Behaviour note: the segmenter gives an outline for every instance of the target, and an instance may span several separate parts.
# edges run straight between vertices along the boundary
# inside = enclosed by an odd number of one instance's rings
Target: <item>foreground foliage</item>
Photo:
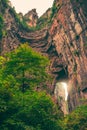
[[[38,53],[34,51],[26,44],[22,44],[20,47],[13,51],[5,55],[5,57],[0,57],[0,118],[0,129],[13,130],[39,130],[57,130],[62,128],[59,126],[59,122],[57,119],[62,117],[60,115],[62,114],[57,108],[53,102],[50,96],[45,93],[47,92],[41,92],[41,89],[37,90],[36,88],[38,88],[36,86],[44,87],[44,86],[46,82],[49,78],[48,74],[46,72],[47,65],[49,65],[49,61],[47,57],[45,57]]]
[[[14,90],[10,89],[3,88],[2,92],[1,90],[0,93],[0,101],[1,99],[0,108],[0,115],[1,119],[0,124],[0,129],[15,130],[28,130],[26,129],[33,130],[31,129],[40,130],[56,130],[61,129],[57,120],[59,117],[60,119],[61,112],[60,112],[52,101],[50,96],[47,96],[45,92],[36,92],[34,91],[30,92],[28,91],[24,93],[24,94],[19,91],[18,92]]]
[[[49,61],[47,57],[45,57],[38,53],[34,51],[26,44],[22,44],[20,47],[13,51],[5,55],[5,57],[0,56],[0,130],[87,130],[87,105],[84,105],[79,107],[74,111],[70,114],[64,118],[63,114],[60,110],[58,106],[53,102],[50,95],[48,95],[44,88],[42,92],[42,87],[46,86],[46,81],[50,80],[49,79],[49,75],[47,73],[47,66],[49,65]]]
[[[66,117],[64,121],[65,121],[65,126],[66,124],[65,130],[87,130],[87,105],[83,105],[79,107]]]

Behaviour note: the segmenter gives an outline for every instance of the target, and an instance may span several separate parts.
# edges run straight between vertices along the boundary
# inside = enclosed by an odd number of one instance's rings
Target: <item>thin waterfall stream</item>
[[[68,95],[68,87],[67,83],[63,82],[60,83],[64,86],[63,87],[65,92],[65,101],[67,101]]]
[[[67,101],[68,95],[68,84],[65,82],[59,82],[57,83],[56,84],[54,94],[57,101],[61,108],[64,113],[64,114],[68,114],[68,105]]]

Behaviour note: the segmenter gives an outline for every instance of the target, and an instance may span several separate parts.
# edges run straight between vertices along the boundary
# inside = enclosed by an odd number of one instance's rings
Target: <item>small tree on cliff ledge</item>
[[[32,49],[28,44],[22,44],[22,45],[13,51],[9,53],[6,55],[7,59],[6,64],[4,70],[4,78],[8,81],[12,82],[12,86],[14,83],[14,86],[19,86],[21,88],[22,92],[24,92],[26,88],[31,87],[38,86],[40,84],[44,84],[48,78],[48,74],[46,72],[46,67],[48,66],[49,62],[48,58],[44,56],[41,55],[41,54],[34,51]],[[11,84],[10,85],[11,87]]]

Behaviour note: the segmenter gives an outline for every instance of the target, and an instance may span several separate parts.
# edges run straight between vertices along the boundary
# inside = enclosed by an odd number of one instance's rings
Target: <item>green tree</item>
[[[25,101],[23,105],[22,102],[21,98],[23,94],[24,93],[19,93],[19,96],[16,92],[16,99],[18,99],[19,104],[19,108],[20,108],[19,112],[16,113],[14,120],[16,123],[16,124],[21,122],[25,128],[29,126],[30,127],[35,128],[35,130],[61,130],[61,128],[59,124],[59,121],[63,115],[62,114],[57,108],[57,107],[53,102],[50,96],[48,95],[44,92],[37,92],[33,91],[32,93],[28,91],[26,93],[25,91],[24,98]]]
[[[65,120],[66,127],[65,130],[87,130],[87,105],[83,105],[77,108],[75,109],[77,110],[75,110],[66,117]]]
[[[48,67],[49,62],[48,58],[43,56],[40,54],[34,51],[26,44],[23,44],[15,50],[9,53],[5,57],[0,57],[0,129],[3,130],[29,130],[61,130],[61,126],[59,125],[60,119],[61,121],[62,114],[55,104],[53,102],[51,98],[52,97],[45,93],[47,92],[37,91],[34,87],[37,85],[44,85],[49,77],[46,71],[47,65]],[[26,89],[29,85],[31,89]],[[18,89],[21,88],[22,92]]]
[[[10,80],[10,76],[11,78],[14,82],[11,84],[15,84],[15,85],[20,87],[22,91],[23,92],[24,92],[26,88],[33,87],[31,86],[35,87],[41,84],[41,85],[45,85],[48,78],[49,77],[46,71],[46,67],[49,65],[49,61],[47,57],[42,56],[41,54],[34,51],[33,51],[31,47],[30,48],[27,44],[23,44],[15,50],[7,54],[6,60],[7,59],[4,69],[3,74],[5,75],[3,75],[5,79]]]
[[[3,129],[4,130],[5,129],[7,120],[11,119],[12,116],[16,114],[14,113],[17,113],[19,109],[17,105],[17,103],[15,99],[13,98],[14,96],[11,89],[1,86],[0,87],[0,129],[2,130]]]
[[[57,108],[57,107],[53,102],[51,98],[51,96],[47,95],[46,92],[44,92],[26,91],[24,94],[20,91],[15,90],[15,88],[0,87],[0,129],[13,130],[20,130],[18,129],[24,130],[28,130],[26,129],[33,130],[61,130],[61,128],[59,124],[60,119],[61,121],[62,113]],[[22,97],[24,98],[22,101]],[[24,104],[23,102],[24,99]]]
[[[57,129],[61,130],[61,129],[58,123],[58,119],[61,119],[62,113],[58,110],[57,106],[53,103],[50,96],[43,92],[34,92],[34,93],[30,95],[29,99],[29,103],[32,104],[30,108],[27,110],[29,110],[27,115],[26,113],[25,120],[26,118],[28,122],[26,122],[30,124],[30,125],[35,127],[35,128],[39,126],[41,130],[59,130]]]

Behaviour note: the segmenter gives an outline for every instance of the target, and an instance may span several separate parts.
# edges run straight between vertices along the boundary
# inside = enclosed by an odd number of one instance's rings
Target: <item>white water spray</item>
[[[68,86],[66,82],[60,82],[56,84],[55,91],[54,92],[56,96],[60,96],[64,98],[65,100],[66,101],[67,101],[68,95]]]
[[[68,87],[66,83],[65,82],[61,82],[62,85],[64,89],[65,93],[65,101],[67,101],[68,95]]]
[[[66,82],[58,82],[55,87],[55,92],[54,90],[55,97],[58,102],[58,103],[61,107],[61,109],[64,113],[65,115],[68,114],[68,105],[67,101],[68,97],[68,86]]]

